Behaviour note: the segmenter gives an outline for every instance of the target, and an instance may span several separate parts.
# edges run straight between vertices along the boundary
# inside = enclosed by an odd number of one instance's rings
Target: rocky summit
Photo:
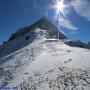
[[[46,30],[47,34],[47,36],[46,34],[47,38],[58,38],[58,30],[49,20],[44,17],[42,18],[30,26],[29,26],[22,28],[18,29],[18,31],[12,34],[8,41],[11,41],[26,34],[29,32],[33,31],[37,28],[44,30]],[[66,39],[68,38],[64,35],[65,34],[60,31],[59,32],[59,39]]]

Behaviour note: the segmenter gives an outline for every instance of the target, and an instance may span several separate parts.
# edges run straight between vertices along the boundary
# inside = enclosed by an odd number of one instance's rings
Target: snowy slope
[[[19,90],[90,90],[90,50],[86,49],[71,47],[65,44],[64,43],[65,40],[59,40],[59,41],[56,39],[49,39],[45,38],[45,34],[40,35],[42,34],[39,33],[43,30],[38,29],[36,30],[37,34],[37,37],[33,42],[22,48],[0,59],[1,62],[0,67],[0,87],[6,88],[8,88],[11,90],[12,90],[13,87],[17,87],[18,89]],[[27,42],[22,40],[24,38],[19,38],[18,41],[18,43],[25,43],[24,44],[29,42],[28,40]],[[15,44],[15,46],[17,42],[13,42]],[[2,88],[0,90],[4,90]],[[45,31],[44,33],[46,33]]]

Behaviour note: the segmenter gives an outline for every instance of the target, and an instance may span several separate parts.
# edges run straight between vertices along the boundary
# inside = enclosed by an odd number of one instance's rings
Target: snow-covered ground
[[[14,88],[17,87],[17,89],[15,90],[90,90],[90,50],[81,48],[73,47],[71,47],[65,44],[63,40],[49,39],[43,38],[39,39],[37,38],[30,44],[29,44],[21,49],[16,51],[9,55],[2,58],[1,57],[1,61],[6,61],[1,64],[0,65],[0,87],[3,86],[3,88],[8,88],[11,90],[14,86]],[[3,90],[2,87],[0,90]]]

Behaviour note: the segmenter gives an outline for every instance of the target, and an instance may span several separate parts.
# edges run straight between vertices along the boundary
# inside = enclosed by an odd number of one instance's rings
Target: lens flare
[[[56,14],[57,18],[58,16],[58,21],[59,22],[58,25],[59,23],[58,28],[59,30],[60,29],[60,21],[61,15],[65,16],[64,13],[64,9],[66,6],[64,4],[64,0],[54,0],[54,5],[53,3],[52,8],[55,10]],[[58,41],[59,39],[59,31],[58,29]]]
[[[55,10],[57,13],[58,14],[64,14],[64,9],[66,6],[64,4],[64,0],[55,0],[54,3],[54,5],[52,6]]]

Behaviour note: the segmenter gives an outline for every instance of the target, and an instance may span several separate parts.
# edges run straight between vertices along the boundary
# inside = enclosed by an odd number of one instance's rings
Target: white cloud
[[[78,29],[78,27],[76,27],[75,25],[73,25],[73,23],[70,20],[67,19],[67,14],[70,14],[70,11],[71,11],[71,7],[73,7],[76,12],[78,15],[84,17],[86,20],[90,21],[90,1],[89,0],[73,0],[71,1],[72,2],[67,4],[67,8],[65,9],[66,11],[65,11],[66,17],[65,18],[62,17],[60,18],[60,25],[71,30],[77,30]],[[77,31],[71,33],[77,33]],[[67,13],[66,13],[67,12]]]
[[[78,28],[72,24],[72,22],[67,19],[61,18],[60,19],[60,25],[63,27],[67,28],[71,30],[77,30]]]
[[[90,21],[90,1],[88,0],[72,0],[71,3],[71,4],[77,13],[81,16],[85,18]]]
[[[59,18],[60,18],[60,26],[64,27],[70,30],[74,30],[73,31],[78,29],[79,28],[75,26],[68,18],[68,14],[72,13],[71,12],[71,6],[72,8],[71,3],[67,3],[65,6],[63,15],[59,17],[58,15],[54,9],[55,16],[54,14],[53,19],[54,20],[55,20],[59,22]],[[49,9],[53,9],[53,5],[49,6],[52,7]]]
[[[80,32],[76,30],[74,31],[69,32],[69,34],[78,34]]]

